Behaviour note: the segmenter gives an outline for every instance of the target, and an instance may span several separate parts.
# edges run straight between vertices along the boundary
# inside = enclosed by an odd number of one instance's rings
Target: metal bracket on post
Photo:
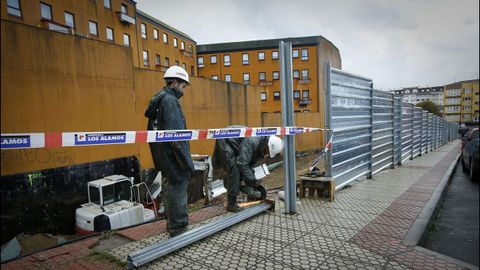
[[[293,96],[292,63],[292,41],[280,41],[279,45],[280,49],[280,67],[281,89],[282,115],[282,126],[294,126]],[[284,140],[285,144],[284,151],[284,161],[285,197],[285,213],[290,214],[296,214],[296,175],[294,135],[286,135]]]

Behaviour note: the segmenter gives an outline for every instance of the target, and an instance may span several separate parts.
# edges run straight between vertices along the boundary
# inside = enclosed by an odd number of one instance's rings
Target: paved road
[[[479,263],[479,182],[470,182],[466,173],[463,172],[460,163],[458,163],[452,180],[443,201],[435,223],[436,230],[432,234],[429,242],[426,248],[440,253],[478,266]]]

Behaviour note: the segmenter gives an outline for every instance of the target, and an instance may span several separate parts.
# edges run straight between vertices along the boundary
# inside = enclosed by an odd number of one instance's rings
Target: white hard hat
[[[284,146],[283,143],[282,139],[274,135],[271,135],[268,140],[268,144],[270,156],[271,158],[275,157],[278,153],[282,152]]]
[[[170,66],[166,71],[163,78],[166,79],[172,78],[179,79],[180,79],[189,83],[189,76],[187,72],[182,67],[176,66]]]

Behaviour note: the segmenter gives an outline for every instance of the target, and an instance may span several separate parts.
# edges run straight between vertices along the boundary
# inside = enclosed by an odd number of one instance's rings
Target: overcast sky
[[[218,43],[251,40],[321,35],[335,44],[339,48],[342,60],[342,69],[354,73],[373,79],[375,88],[384,90],[414,86],[433,86],[442,85],[461,80],[479,78],[479,0],[339,0],[335,1],[317,0],[137,0],[137,8],[189,35],[199,44]]]

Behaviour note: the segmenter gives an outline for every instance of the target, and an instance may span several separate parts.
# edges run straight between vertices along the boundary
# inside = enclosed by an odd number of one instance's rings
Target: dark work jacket
[[[182,130],[186,129],[186,125],[185,118],[179,100],[183,95],[179,90],[166,87],[153,96],[145,113],[148,120],[147,130]],[[162,172],[162,174],[174,181],[179,181],[186,178],[190,178],[194,171],[194,167],[190,152],[189,141],[179,141],[174,142],[149,143],[154,163],[156,169]]]
[[[253,167],[258,161],[264,158],[264,154],[267,146],[268,137],[252,137],[248,138],[232,138],[217,140],[213,155],[212,163],[214,170],[214,178],[224,178],[230,171],[233,166],[237,167],[243,179],[252,182],[256,181],[255,175]],[[240,126],[233,126],[228,128],[239,127]]]

